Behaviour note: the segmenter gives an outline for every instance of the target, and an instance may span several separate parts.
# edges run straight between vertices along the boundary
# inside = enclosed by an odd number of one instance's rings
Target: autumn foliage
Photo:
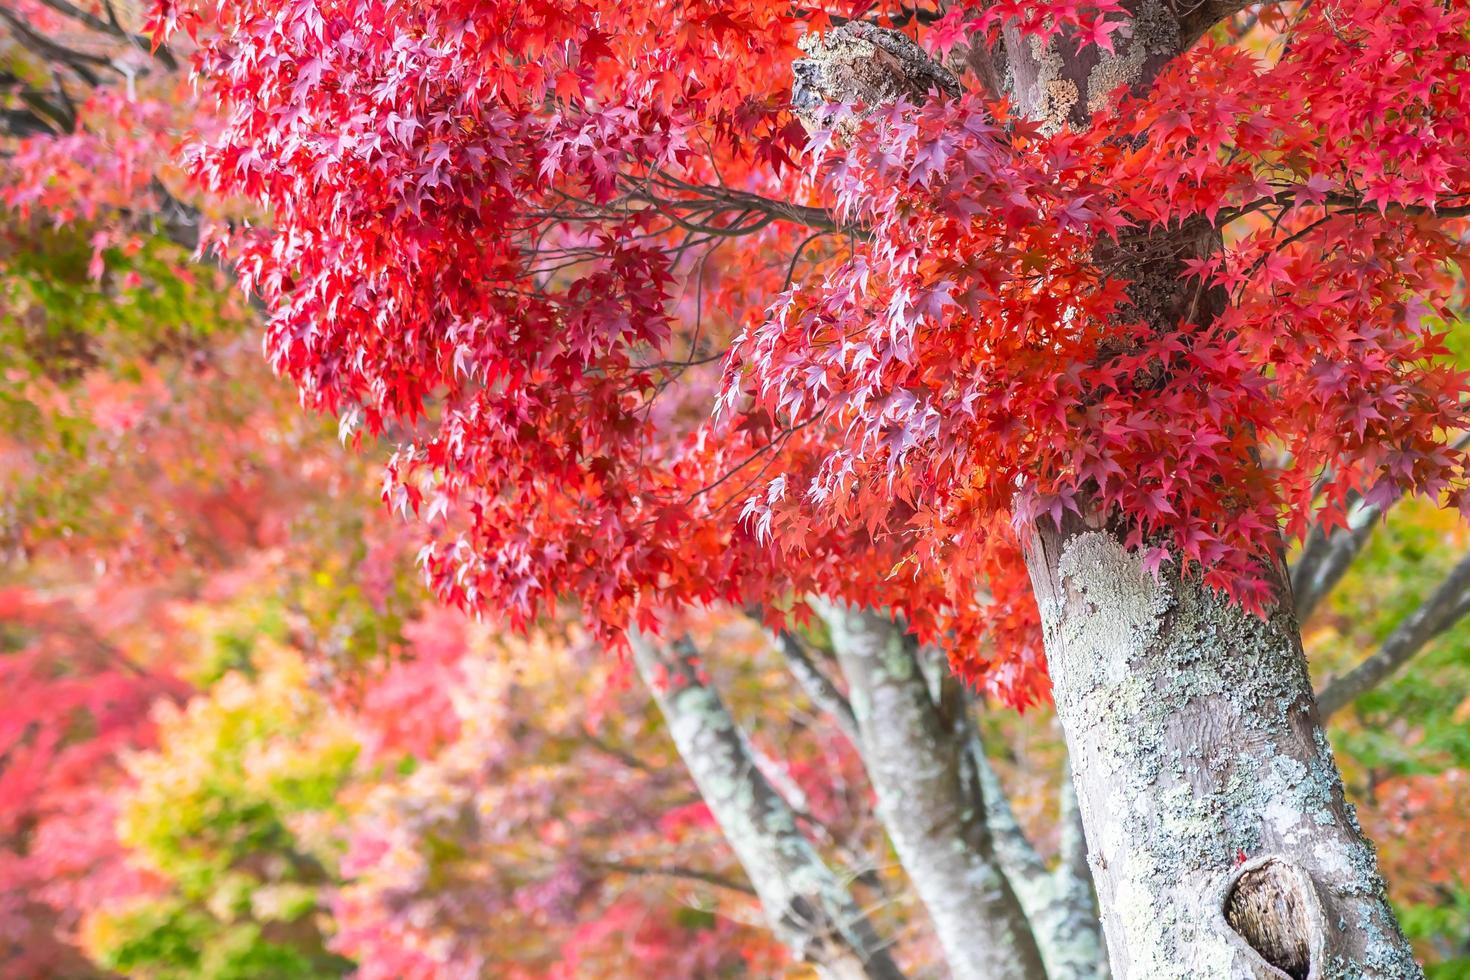
[[[192,172],[208,188],[271,208],[271,229],[216,236],[270,311],[269,356],[313,404],[374,435],[390,428],[412,440],[390,463],[385,496],[436,528],[420,559],[440,594],[464,606],[498,608],[520,622],[569,597],[605,639],[663,607],[828,590],[905,610],[917,628],[999,636],[997,687],[1019,704],[1035,698],[1039,664],[1019,587],[1015,526],[1094,504],[1123,513],[1152,562],[1181,561],[1252,607],[1270,599],[1259,562],[1318,518],[1339,522],[1350,494],[1381,501],[1409,491],[1462,500],[1464,459],[1445,442],[1462,424],[1463,375],[1442,364],[1443,305],[1453,291],[1470,159],[1460,98],[1468,42],[1463,8],[1410,0],[1263,14],[1292,38],[1256,51],[1223,34],[1204,39],[1167,69],[1144,100],[1105,91],[1085,93],[1091,127],[1029,123],[979,89],[805,132],[785,107],[797,40],[831,20],[778,5],[496,4],[451,0],[423,5],[224,3],[196,64],[201,82],[229,108],[223,127],[190,146]],[[1108,256],[1147,254],[1153,231],[1184,225],[1226,244],[1213,256],[1149,256],[1183,265],[1201,311],[1159,331]],[[1107,3],[1086,5],[955,7],[916,36],[941,57],[968,32],[1016,27],[1033,37],[1090,24],[1099,59],[1114,49]],[[965,641],[958,660],[986,659]]]
[[[0,548],[0,976],[90,975],[599,977],[637,961],[659,976],[777,975],[789,965],[619,653],[628,630],[690,623],[734,651],[718,675],[822,844],[864,847],[896,887],[858,757],[793,699],[743,609],[800,628],[812,592],[891,609],[997,700],[1041,717],[988,722],[1015,762],[1004,774],[1032,831],[1055,834],[1039,785],[1057,763],[1037,617],[1020,545],[1033,523],[1107,511],[1154,568],[1178,562],[1254,610],[1274,600],[1269,564],[1312,531],[1409,496],[1470,510],[1460,436],[1468,426],[1462,309],[1470,209],[1470,7],[1433,0],[1267,4],[1211,27],[1143,93],[1102,84],[1041,117],[959,70],[959,94],[793,111],[792,66],[808,40],[856,17],[891,25],[958,69],[974,37],[1058,38],[1103,65],[1128,35],[1118,2],[966,2],[923,16],[896,6],[576,0],[162,0],[85,52],[119,68],[40,132],[0,130]],[[1464,636],[1343,721],[1344,764],[1420,952],[1454,973],[1466,924]],[[65,39],[79,21],[45,0],[8,0],[0,57],[5,112],[62,86],[14,26]],[[1309,644],[1336,665],[1370,642],[1349,611],[1378,601],[1382,582],[1350,579]],[[1398,553],[1430,554],[1464,540],[1427,506],[1395,517]],[[897,902],[882,912],[911,964],[933,963],[924,916]],[[1425,572],[1386,552],[1368,555],[1369,572],[1417,597]]]

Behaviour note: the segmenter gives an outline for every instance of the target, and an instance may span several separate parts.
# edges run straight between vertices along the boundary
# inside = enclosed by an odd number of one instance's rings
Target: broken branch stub
[[[829,126],[828,109],[834,105],[854,105],[862,107],[856,115],[841,122],[838,128],[849,129],[867,113],[901,100],[920,105],[935,91],[957,98],[962,92],[955,74],[932,59],[914,41],[900,32],[856,20],[819,35],[807,35],[798,44],[808,57],[793,62],[792,108],[809,130]]]

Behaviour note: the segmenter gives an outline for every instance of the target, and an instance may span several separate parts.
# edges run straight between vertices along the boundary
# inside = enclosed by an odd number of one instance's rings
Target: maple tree
[[[442,596],[525,622],[558,597],[572,596],[610,643],[685,604],[822,594],[903,614],[912,630],[967,654],[1029,571],[1050,629],[1051,666],[1096,858],[1114,869],[1097,884],[1105,907],[1141,888],[1145,910],[1107,917],[1117,970],[1144,949],[1176,971],[1228,957],[1249,970],[1305,970],[1334,915],[1361,921],[1329,954],[1391,973],[1415,971],[1370,864],[1326,860],[1363,847],[1315,725],[1293,729],[1284,704],[1312,707],[1278,556],[1279,542],[1341,525],[1354,498],[1378,508],[1404,493],[1463,500],[1463,383],[1435,326],[1454,290],[1468,162],[1459,96],[1467,43],[1463,9],[1397,1],[1258,10],[1282,35],[1265,57],[1231,46],[1233,4],[963,4],[937,12],[919,41],[966,72],[963,82],[902,33],[861,22],[833,30],[826,11],[606,5],[225,4],[196,70],[232,110],[223,130],[195,145],[193,171],[206,187],[268,204],[275,222],[266,234],[216,238],[269,309],[268,353],[310,404],[378,433],[391,424],[419,430],[390,463],[386,498],[444,528],[420,558]],[[1222,771],[1274,771],[1247,800],[1224,777],[1186,805],[1137,770],[1167,752],[1192,753]],[[1124,814],[1166,805],[1217,827],[1212,854],[1140,850]],[[994,650],[1009,697],[1025,704],[1041,686],[1036,628],[1009,615]],[[1002,896],[989,972],[1035,976],[1041,961],[1005,924],[1018,906]],[[1278,931],[1235,919],[1272,888],[1298,896],[1313,921]],[[1178,739],[1200,710],[1262,731],[1263,749]],[[1218,888],[1232,926],[1190,925],[1182,894]],[[1263,815],[1289,795],[1299,816],[1262,833]],[[1132,708],[1137,684],[1169,691],[1158,707]],[[878,974],[860,930],[845,942]],[[1194,674],[1203,657],[1227,682]],[[866,742],[883,722],[859,717]],[[823,914],[855,922],[840,902]]]
[[[207,186],[272,205],[272,231],[239,241],[241,281],[266,299],[272,360],[312,402],[375,431],[431,413],[430,429],[390,467],[392,502],[450,520],[424,562],[445,596],[530,617],[540,602],[573,593],[609,640],[642,607],[821,586],[907,608],[920,629],[941,615],[987,617],[968,596],[996,576],[1010,520],[1077,509],[1080,493],[1133,518],[1130,544],[1161,534],[1182,560],[1257,608],[1277,524],[1298,537],[1324,509],[1330,527],[1351,492],[1455,491],[1461,462],[1443,443],[1460,422],[1458,375],[1439,365],[1428,299],[1449,286],[1444,262],[1460,255],[1454,227],[1413,214],[1452,214],[1462,176],[1451,102],[1462,31],[1454,13],[1410,4],[1358,11],[1363,37],[1337,42],[1350,26],[1308,9],[1274,65],[1203,40],[1134,102],[1109,111],[1106,90],[1088,95],[1103,117],[1083,132],[992,114],[981,93],[878,114],[836,154],[824,129],[800,168],[783,162],[805,139],[783,104],[797,37],[819,27],[779,6],[751,8],[737,28],[715,12],[554,7],[502,22],[492,4],[410,10],[366,4],[288,9],[237,3],[221,10],[224,40],[206,49],[199,72],[235,110],[221,135],[197,145],[195,171]],[[1107,278],[1095,246],[1127,225],[1206,227],[1233,218],[1230,248],[1186,263],[1197,305],[1237,294],[1219,319],[1140,331],[1120,277]],[[696,368],[741,328],[712,423]],[[852,251],[819,240],[796,259],[812,264],[777,303],[791,248],[815,227],[857,238]],[[1373,108],[1400,90],[1419,108],[1398,124],[1404,148],[1377,133]],[[616,30],[622,18],[662,18],[681,43],[670,51],[646,49],[653,32]],[[1061,5],[1018,29],[1039,39],[1079,21]],[[773,584],[762,560],[765,537],[807,560],[783,562]],[[1347,72],[1365,83],[1305,97],[1312,79]],[[1368,67],[1412,46],[1434,51],[1386,74]],[[1028,8],[946,16],[997,28]],[[915,565],[912,574],[888,575],[896,556]],[[836,534],[838,522],[888,534]]]
[[[265,307],[270,362],[350,433],[395,439],[383,497],[429,529],[419,563],[442,598],[527,628],[568,602],[604,647],[631,646],[685,757],[783,942],[828,970],[897,971],[853,901],[831,883],[800,833],[744,837],[751,815],[718,795],[709,751],[744,750],[681,623],[692,605],[760,606],[813,693],[853,739],[878,795],[877,813],[958,972],[1055,976],[1061,948],[1040,922],[1067,903],[1009,851],[959,688],[934,674],[934,653],[1006,703],[1027,707],[1055,692],[1084,814],[1116,972],[1164,976],[1227,955],[1258,976],[1337,956],[1376,976],[1413,974],[1314,712],[1291,601],[1306,615],[1362,547],[1374,519],[1406,495],[1463,505],[1464,383],[1445,342],[1464,257],[1466,134],[1458,104],[1469,40],[1461,7],[1411,0],[1363,4],[986,3],[921,10],[475,3],[233,3],[201,11],[162,3],[142,33],[183,46],[176,23],[198,31],[194,72],[223,112],[201,111],[172,70],[142,72],[163,102],[95,80],[80,112],[22,79],[10,204],[92,224],[90,276],[105,275],[110,248],[141,249],[140,227],[191,247],[208,217],[229,222],[204,232]],[[74,76],[152,65],[135,31],[59,0],[39,0],[24,11],[59,38],[92,15],[120,56],[55,42],[11,15],[14,38]],[[1327,709],[1374,685],[1464,612],[1454,572],[1375,656],[1322,691]],[[1253,893],[1292,893],[1309,919],[1283,931],[1250,925]],[[959,846],[987,897],[958,904],[932,856]],[[164,138],[183,108],[196,133],[184,150],[192,177],[212,198],[186,191]],[[1229,926],[1196,918],[1180,894],[1216,889]],[[941,775],[920,786],[920,765],[893,762],[925,743]],[[917,833],[942,812],[970,813],[945,840]],[[801,862],[760,876],[772,843]],[[1279,553],[1292,540],[1304,543],[1289,587]],[[1359,925],[1330,940],[1321,925],[1336,913]],[[268,211],[269,223],[246,224],[241,198]],[[1182,825],[1205,826],[1198,849],[1178,839]],[[1174,828],[1124,819],[1153,808]]]

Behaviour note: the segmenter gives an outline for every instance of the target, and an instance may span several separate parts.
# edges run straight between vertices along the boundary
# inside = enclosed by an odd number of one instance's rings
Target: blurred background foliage
[[[1403,927],[1427,961],[1431,977],[1457,980],[1470,977],[1470,623],[1463,619],[1394,675],[1335,716],[1331,734],[1349,791],[1369,835],[1376,841]],[[1470,548],[1470,531],[1459,517],[1422,501],[1405,501],[1396,506],[1304,634],[1315,676],[1321,678],[1348,668],[1379,643],[1432,592]]]

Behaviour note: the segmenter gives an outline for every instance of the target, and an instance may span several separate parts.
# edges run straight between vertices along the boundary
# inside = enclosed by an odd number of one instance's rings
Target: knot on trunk
[[[1226,885],[1222,912],[1228,926],[1268,964],[1282,975],[1298,980],[1306,980],[1313,975],[1313,949],[1318,946],[1321,914],[1314,886],[1305,872],[1290,862],[1273,856],[1254,860],[1241,867]]]
[[[798,44],[809,57],[793,62],[792,108],[808,128],[823,126],[822,109],[832,103],[860,103],[869,111],[901,99],[920,104],[935,90],[954,98],[962,93],[955,74],[929,57],[915,42],[901,32],[854,20],[823,35],[805,35]]]

